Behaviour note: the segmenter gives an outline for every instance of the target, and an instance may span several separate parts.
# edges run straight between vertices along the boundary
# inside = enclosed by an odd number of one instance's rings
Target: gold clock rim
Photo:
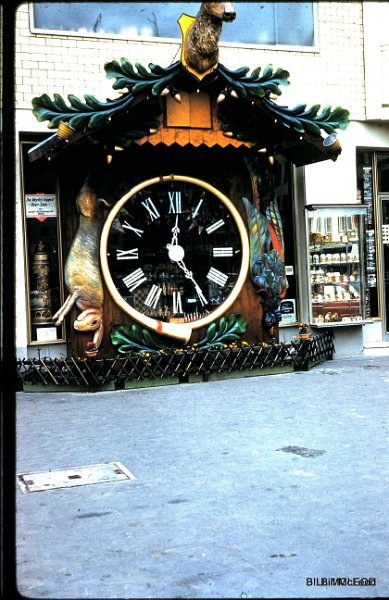
[[[171,174],[147,179],[134,186],[115,203],[108,215],[102,229],[100,245],[100,260],[103,277],[108,290],[115,303],[129,316],[149,329],[162,334],[188,341],[193,330],[209,325],[224,314],[230,308],[237,298],[245,282],[249,266],[249,241],[245,225],[241,216],[231,200],[217,188],[205,181],[191,176]],[[242,255],[239,276],[228,298],[217,308],[204,317],[189,323],[162,323],[166,326],[161,333],[159,321],[140,312],[127,303],[117,289],[112,279],[108,265],[107,254],[108,238],[113,221],[127,200],[146,187],[160,183],[165,183],[171,181],[178,181],[190,183],[201,187],[214,195],[226,206],[233,218],[238,229],[241,241]]]

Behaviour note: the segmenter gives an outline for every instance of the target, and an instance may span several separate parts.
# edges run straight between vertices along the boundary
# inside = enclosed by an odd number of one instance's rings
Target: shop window
[[[59,203],[56,175],[51,171],[36,167],[30,164],[28,158],[28,151],[36,142],[21,142],[22,166],[22,200],[25,238],[26,294],[28,333],[29,344],[48,344],[61,342],[65,341],[65,329],[63,324],[56,326],[53,321],[53,316],[63,303],[64,297],[63,293],[61,263],[61,245]]]
[[[379,316],[377,253],[376,234],[375,223],[376,225],[376,206],[375,201],[373,168],[374,162],[374,153],[370,151],[357,151],[357,196],[359,201],[367,207],[366,216],[365,255],[365,265],[364,265],[366,284],[366,318],[376,318]]]
[[[308,207],[307,217],[309,237],[309,260],[311,323],[316,326],[324,326],[353,324],[363,321],[366,317],[364,263],[365,237],[364,232],[364,224],[366,208],[360,205],[343,205],[331,206],[318,205]]]
[[[201,2],[172,2],[168,3],[152,2],[143,3],[132,2],[128,3],[118,2],[109,3],[103,2],[90,2],[50,3],[39,2],[31,4],[32,31],[44,31],[74,33],[80,34],[117,35],[129,38],[181,38],[176,18],[182,13],[196,16]],[[276,45],[291,45],[310,47],[315,46],[314,9],[314,2],[253,2],[251,3],[236,3],[237,16],[232,26],[223,27],[221,41],[245,44]]]
[[[389,152],[381,153],[377,152],[376,156],[377,164],[377,191],[378,209],[380,213],[380,230],[381,241],[380,246],[381,264],[382,296],[382,315],[383,319],[385,340],[389,340]]]
[[[276,199],[282,223],[284,243],[284,249],[285,269],[288,285],[284,299],[280,303],[282,318],[280,326],[296,324],[299,319],[298,314],[297,281],[295,263],[296,258],[295,249],[295,233],[293,203],[291,191],[291,178],[290,165],[279,156],[274,169],[273,188],[274,198]]]
[[[389,193],[389,153],[381,153],[383,154],[377,153],[377,165],[378,193]]]

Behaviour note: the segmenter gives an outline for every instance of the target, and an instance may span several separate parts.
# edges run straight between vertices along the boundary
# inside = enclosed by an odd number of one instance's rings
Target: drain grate
[[[303,457],[312,458],[323,455],[327,451],[321,450],[310,449],[306,448],[297,446],[289,446],[278,449],[276,450],[278,451],[282,451],[288,453],[292,453]]]
[[[133,480],[137,478],[123,465],[118,461],[106,463],[60,469],[52,469],[45,471],[26,473],[17,475],[18,482],[23,492],[35,492],[63,488],[121,481],[126,480]]]

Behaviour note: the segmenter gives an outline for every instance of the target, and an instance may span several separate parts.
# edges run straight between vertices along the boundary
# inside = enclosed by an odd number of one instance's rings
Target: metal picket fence
[[[214,374],[268,370],[285,367],[294,370],[307,370],[319,362],[333,358],[334,350],[333,337],[331,332],[326,330],[306,339],[299,339],[290,342],[203,349],[189,349],[137,354],[119,355],[112,357],[81,358],[79,357],[18,359],[16,365],[18,390],[28,386],[80,386],[98,389],[112,382],[116,390],[131,386],[131,382],[158,382],[158,380],[167,379],[184,383],[189,381],[191,376],[199,377],[205,382]]]

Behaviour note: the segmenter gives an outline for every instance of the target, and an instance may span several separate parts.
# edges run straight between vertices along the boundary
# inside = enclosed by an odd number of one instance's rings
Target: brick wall
[[[318,32],[318,49],[305,51],[291,49],[281,50],[258,48],[243,48],[220,45],[220,61],[231,69],[246,65],[252,68],[272,63],[276,67],[283,67],[290,72],[291,85],[283,91],[281,102],[290,106],[298,103],[342,105],[350,110],[352,119],[360,120],[365,118],[365,105],[363,51],[362,2],[345,1],[341,2],[317,2]],[[70,93],[82,98],[84,93],[95,95],[99,99],[114,98],[118,95],[112,88],[113,81],[106,78],[103,64],[115,58],[127,57],[131,62],[140,62],[145,65],[152,61],[164,67],[179,59],[180,39],[177,25],[177,43],[131,41],[90,36],[86,37],[45,34],[34,34],[30,33],[28,3],[20,5],[16,13],[16,110],[23,111],[28,123],[32,97],[47,93],[52,97],[55,92],[65,97]],[[224,26],[233,27],[233,23]],[[44,130],[47,124],[41,124]]]

